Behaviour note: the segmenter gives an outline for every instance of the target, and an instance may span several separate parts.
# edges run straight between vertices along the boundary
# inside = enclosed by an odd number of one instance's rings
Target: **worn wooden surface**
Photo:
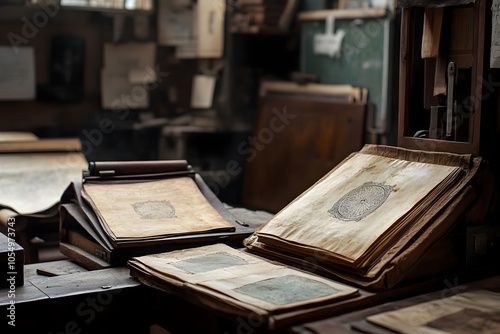
[[[118,332],[139,333],[149,333],[151,319],[148,314],[149,310],[148,306],[136,307],[140,302],[148,303],[150,298],[145,289],[137,280],[130,276],[127,268],[115,268],[92,271],[86,271],[67,260],[58,261],[36,264],[25,265],[27,279],[24,286],[18,287],[13,292],[8,289],[0,289],[0,308],[4,314],[14,314],[15,330],[33,333],[114,333]],[[1,324],[2,328],[13,329],[6,321]],[[14,303],[14,312],[9,308]],[[60,276],[46,276],[57,274]]]

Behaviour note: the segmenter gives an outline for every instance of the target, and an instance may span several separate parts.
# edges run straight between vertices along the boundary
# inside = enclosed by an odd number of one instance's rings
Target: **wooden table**
[[[89,271],[68,260],[24,265],[25,285],[15,288],[15,297],[10,298],[8,289],[0,289],[0,310],[4,314],[2,328],[7,328],[7,333],[11,333],[13,328],[8,325],[11,301],[15,302],[14,312],[16,331],[32,333],[151,333],[151,325],[157,325],[173,333],[241,333],[245,334],[290,332],[297,333],[330,333],[334,330],[353,331],[350,327],[353,322],[363,325],[364,317],[368,314],[382,311],[434,296],[426,293],[433,290],[436,296],[442,296],[442,291],[455,291],[456,283],[453,277],[401,288],[381,293],[374,293],[363,291],[356,297],[306,310],[297,310],[283,314],[273,316],[267,321],[261,321],[250,314],[246,317],[236,316],[215,311],[208,306],[186,298],[174,291],[167,293],[142,285],[138,280],[131,276],[128,267],[118,267]],[[500,285],[500,275],[491,284]],[[408,301],[397,301],[407,297],[415,298]]]
[[[149,307],[140,307],[148,301],[142,297],[148,296],[147,289],[136,280],[130,276],[128,268],[113,268],[94,271],[88,271],[69,261],[68,260],[25,265],[24,271],[25,277],[23,286],[17,287],[13,293],[8,289],[0,289],[0,307],[2,311],[2,328],[8,328],[8,333],[15,332],[40,333],[149,333],[150,321],[148,313]],[[12,320],[15,328],[9,324]]]

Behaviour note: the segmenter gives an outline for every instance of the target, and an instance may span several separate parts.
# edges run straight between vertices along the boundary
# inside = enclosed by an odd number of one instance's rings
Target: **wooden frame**
[[[411,77],[414,64],[411,59],[414,52],[416,27],[415,20],[418,8],[412,7],[402,9],[401,32],[400,67],[399,109],[398,132],[398,146],[411,149],[416,149],[434,151],[440,151],[464,154],[480,155],[481,123],[482,118],[481,114],[482,98],[477,98],[476,94],[481,94],[483,87],[483,79],[485,35],[486,0],[477,0],[474,5],[473,10],[474,14],[474,36],[473,55],[474,60],[471,72],[471,97],[473,101],[473,112],[470,120],[468,137],[468,141],[450,141],[444,140],[413,137],[408,132],[410,119],[409,114],[412,101],[410,101]]]

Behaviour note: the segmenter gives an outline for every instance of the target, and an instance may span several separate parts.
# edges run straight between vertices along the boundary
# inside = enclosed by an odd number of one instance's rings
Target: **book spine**
[[[112,259],[112,255],[110,250],[108,250],[100,245],[91,241],[80,234],[76,232],[72,231],[66,231],[66,238],[67,242],[109,263],[111,263]]]
[[[90,254],[85,254],[86,252],[73,245],[62,242],[59,245],[61,253],[65,255],[88,270],[96,270],[105,268],[110,267],[110,264],[100,259],[96,258],[94,259],[90,257]]]

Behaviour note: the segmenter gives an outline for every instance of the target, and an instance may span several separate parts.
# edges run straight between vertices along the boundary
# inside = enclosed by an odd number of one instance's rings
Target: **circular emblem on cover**
[[[132,204],[134,211],[139,215],[141,219],[158,219],[175,218],[175,209],[169,201],[147,201],[143,202],[140,202]]]
[[[328,212],[333,217],[345,221],[359,221],[379,208],[386,200],[392,191],[393,187],[388,185],[378,183],[368,182],[350,191],[339,199]]]

